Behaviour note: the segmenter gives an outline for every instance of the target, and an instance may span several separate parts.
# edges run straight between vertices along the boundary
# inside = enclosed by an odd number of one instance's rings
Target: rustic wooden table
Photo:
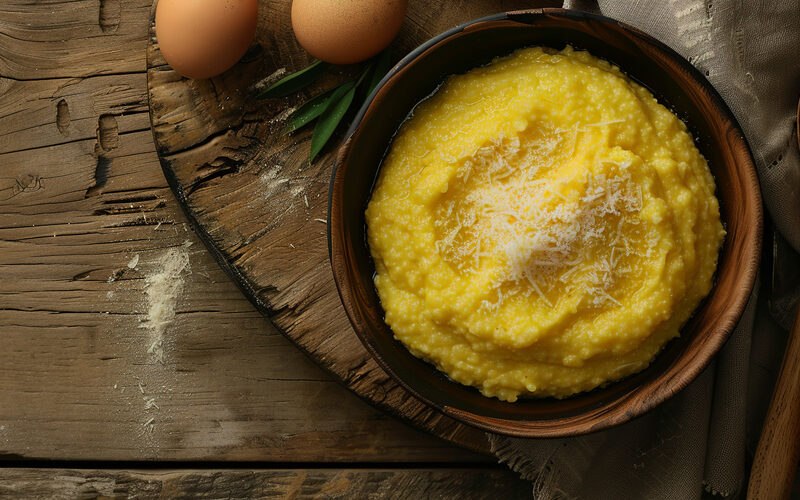
[[[456,447],[378,412],[332,380],[271,327],[223,273],[190,229],[164,178],[154,149],[147,109],[145,58],[152,0],[14,1],[0,3],[0,402],[0,497],[234,496],[297,497],[320,495],[361,498],[401,492],[403,497],[508,498],[529,494],[530,486],[488,458]],[[166,330],[171,354],[161,363],[147,353],[149,334],[141,325],[148,308],[145,277],[169,248],[188,245],[190,269],[172,325]]]

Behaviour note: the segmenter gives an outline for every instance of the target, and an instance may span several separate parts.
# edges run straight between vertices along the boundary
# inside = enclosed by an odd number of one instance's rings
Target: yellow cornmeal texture
[[[483,394],[514,402],[519,396],[564,397],[608,383],[644,369],[679,329],[710,290],[723,235],[713,177],[683,123],[644,89],[607,62],[568,47],[561,52],[544,48],[527,48],[463,75],[451,76],[435,94],[420,104],[401,128],[384,163],[366,213],[369,244],[376,268],[375,282],[390,328],[414,355],[431,362],[456,382],[477,387]]]

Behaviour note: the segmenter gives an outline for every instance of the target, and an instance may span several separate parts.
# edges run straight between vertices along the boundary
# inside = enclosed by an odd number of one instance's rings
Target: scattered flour
[[[274,195],[277,190],[281,188],[284,184],[288,183],[289,179],[279,177],[282,167],[281,165],[276,165],[269,170],[261,175],[260,179],[264,189],[264,196],[268,198]]]
[[[268,76],[259,81],[254,84],[253,89],[260,90],[276,82],[286,74],[286,67],[281,67]]]
[[[138,264],[139,260],[139,254],[137,254],[128,262],[127,267],[131,269],[135,269]]]
[[[270,121],[271,124],[282,122],[289,118],[295,111],[297,109],[294,107],[290,107],[275,115]]]
[[[149,431],[151,434],[153,431],[155,418],[151,417],[143,424],[143,427]]]
[[[282,165],[277,164],[267,169],[261,174],[259,178],[261,182],[263,196],[268,201],[277,196],[283,193],[288,193],[292,200],[286,208],[287,212],[295,209],[295,198],[299,200],[301,196],[306,207],[308,207],[307,197],[305,194],[305,187],[295,181],[290,180],[290,178],[282,175],[284,173],[284,169]]]
[[[142,328],[137,335],[125,335],[120,344],[126,351],[127,367],[121,375],[125,377],[109,383],[109,389],[123,405],[115,409],[115,417],[121,426],[134,432],[123,439],[134,439],[127,445],[138,446],[139,458],[159,459],[161,447],[173,421],[170,400],[171,387],[177,380],[175,365],[170,362],[169,348],[173,343],[169,336],[177,320],[177,308],[182,304],[186,281],[192,272],[189,249],[192,241],[185,241],[182,245],[147,254],[129,253],[118,268],[113,269],[107,281],[116,285],[104,293],[106,302],[111,304],[119,297],[129,298],[136,288],[141,293],[137,316],[115,315],[113,334],[123,332],[132,327]],[[188,227],[180,222],[165,220],[153,224],[154,230],[163,231],[172,229],[179,236],[181,227],[188,232]],[[129,276],[129,271],[138,270],[135,276]],[[0,443],[5,434],[0,431]]]
[[[156,259],[154,269],[145,276],[147,301],[148,305],[147,315],[141,327],[149,329],[151,333],[150,345],[146,352],[154,355],[157,360],[163,363],[164,353],[163,346],[164,334],[167,328],[175,318],[177,301],[183,290],[185,275],[191,272],[187,248],[192,243],[187,241],[182,246],[169,249]]]

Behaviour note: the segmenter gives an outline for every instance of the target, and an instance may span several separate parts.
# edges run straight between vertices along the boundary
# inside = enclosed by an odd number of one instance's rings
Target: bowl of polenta
[[[331,186],[329,209],[329,243],[332,268],[342,302],[356,333],[382,367],[413,394],[456,420],[493,432],[522,437],[552,437],[582,434],[614,426],[647,412],[684,388],[706,367],[733,331],[752,292],[761,250],[762,208],[756,173],[748,145],[734,116],[703,75],[675,52],[639,30],[604,17],[560,8],[498,14],[460,26],[427,42],[399,62],[374,91],[356,117],[339,152]]]

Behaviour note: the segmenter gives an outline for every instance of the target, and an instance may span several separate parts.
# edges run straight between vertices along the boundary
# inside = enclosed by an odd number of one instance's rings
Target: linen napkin
[[[586,499],[701,499],[703,491],[724,497],[740,496],[746,477],[746,450],[755,444],[775,377],[770,372],[780,360],[782,333],[769,316],[764,295],[759,301],[757,284],[741,321],[715,361],[689,387],[647,415],[623,425],[585,436],[565,439],[528,440],[488,434],[493,451],[500,460],[532,482],[535,499],[579,498]],[[774,224],[795,249],[800,251],[800,160],[794,126],[800,85],[800,3],[796,0],[603,0],[593,1],[567,0],[564,7],[596,12],[638,27],[679,52],[707,76],[737,117],[753,150],[765,204]],[[753,339],[754,322],[759,334]]]

